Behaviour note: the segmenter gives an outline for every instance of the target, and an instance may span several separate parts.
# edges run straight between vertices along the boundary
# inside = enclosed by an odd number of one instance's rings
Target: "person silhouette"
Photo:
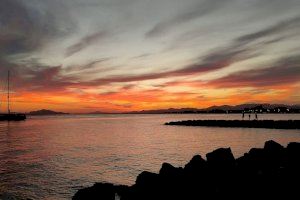
[[[258,116],[256,112],[255,115],[255,119],[258,120]]]
[[[251,114],[249,114],[249,121],[251,118]]]
[[[244,111],[243,113],[242,111],[242,119],[244,119],[245,115]]]

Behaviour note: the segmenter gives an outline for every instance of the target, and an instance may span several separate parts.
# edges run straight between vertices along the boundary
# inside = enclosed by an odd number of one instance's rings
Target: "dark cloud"
[[[95,42],[97,42],[105,38],[107,38],[108,34],[107,31],[100,31],[86,36],[82,38],[76,43],[67,48],[66,53],[65,52],[66,57],[68,57],[86,48],[91,45],[95,44]]]
[[[87,64],[76,66],[71,66],[67,68],[63,69],[67,72],[80,72],[82,71],[95,69],[99,69],[99,68],[98,64],[102,64],[106,62],[107,61],[111,60],[111,58],[102,58],[100,59],[86,63]],[[100,66],[100,68],[103,68],[103,66]]]
[[[278,37],[274,39],[269,39],[261,43],[248,44],[254,42],[263,37],[270,37],[275,34],[283,30],[288,31],[291,29],[295,29],[295,27],[298,23],[298,17],[286,20],[272,26],[266,28],[260,31],[254,32],[240,37],[234,40],[226,46],[222,48],[216,49],[206,55],[193,64],[188,65],[180,69],[163,72],[138,75],[133,76],[129,75],[116,76],[108,78],[94,80],[89,84],[105,84],[113,82],[130,82],[172,77],[191,75],[210,72],[220,69],[228,67],[234,63],[252,58],[260,54],[255,52],[266,47],[266,46],[285,39],[285,37]]]
[[[238,49],[227,49],[227,51],[219,51],[213,52],[205,57],[200,61],[191,65],[185,66],[184,68],[163,72],[157,73],[153,73],[131,76],[133,75],[127,75],[129,76],[124,75],[98,79],[90,82],[90,84],[96,85],[101,84],[106,84],[114,82],[131,82],[148,80],[155,79],[172,77],[181,76],[191,75],[208,72],[223,68],[228,66],[235,62],[243,56],[244,60],[246,56],[246,51]]]
[[[132,57],[132,59],[142,59],[147,58],[153,55],[152,53],[143,53],[145,54],[141,54],[137,56]]]
[[[180,75],[181,74],[201,73],[208,72],[216,70],[227,67],[233,63],[242,60],[247,59],[248,57],[247,53],[248,49],[237,47],[239,46],[233,46],[225,48],[217,50],[216,50],[212,52],[203,58],[202,57],[201,61],[197,62],[182,69],[175,71],[175,73]]]
[[[140,0],[85,0],[81,2],[79,1],[75,1],[71,0],[76,6],[80,8],[85,7],[95,8],[96,7],[121,7],[129,5],[133,3],[135,3],[139,1]]]
[[[108,92],[103,92],[99,94],[101,95],[111,95],[118,94],[118,91],[106,91]]]
[[[42,46],[46,40],[55,37],[70,34],[74,30],[75,26],[68,14],[67,10],[62,3],[56,7],[51,7],[56,9],[55,14],[51,11],[50,5],[43,5],[50,8],[41,11],[38,6],[27,5],[26,1],[18,0],[1,0],[0,13],[0,56],[10,55],[12,54],[28,52],[34,50],[36,50]],[[43,2],[38,1],[37,4],[42,6]],[[63,12],[60,10],[66,10]]]
[[[184,75],[194,73],[202,73],[212,71],[223,68],[227,67],[236,62],[242,61],[259,55],[260,54],[255,52],[258,51],[274,43],[279,42],[287,38],[280,35],[273,39],[272,36],[277,35],[283,31],[292,32],[291,29],[298,31],[300,27],[300,16],[292,19],[288,19],[272,26],[259,31],[248,34],[240,37],[234,40],[225,47],[215,50],[210,53],[200,60],[201,61],[178,70],[171,72],[171,74],[176,75]],[[258,43],[250,44],[248,43],[255,42],[263,37],[266,38],[272,38]]]
[[[297,17],[285,20],[286,21],[282,21],[272,26],[266,28],[262,30],[255,32],[239,37],[236,41],[238,43],[246,43],[254,41],[262,38],[269,37],[274,35],[279,34],[285,31],[292,29],[298,29],[299,31],[300,25],[300,16],[297,16]]]
[[[154,37],[159,36],[164,33],[165,33],[182,24],[193,20],[215,11],[216,10],[221,7],[225,4],[229,2],[231,0],[221,0],[223,1],[215,0],[207,0],[199,2],[198,2],[184,12],[168,20],[160,22],[153,27],[153,28],[146,33],[146,37]]]
[[[123,86],[122,89],[125,90],[129,90],[135,87],[135,85],[131,84],[130,84]]]
[[[46,91],[58,89],[62,89],[71,83],[67,78],[62,78],[61,73],[62,68],[60,66],[50,67],[42,64],[36,59],[29,59],[25,62],[18,62],[12,58],[15,55],[22,53],[29,53],[33,51],[36,51],[44,46],[47,42],[49,40],[59,37],[63,37],[72,33],[72,32],[76,27],[72,20],[68,14],[68,10],[63,3],[55,2],[57,3],[52,5],[50,1],[35,1],[13,0],[1,0],[0,13],[0,79],[5,81],[7,72],[10,69],[13,89],[18,91],[25,90],[27,91],[34,90]]]
[[[211,52],[207,55],[200,59],[196,62],[179,69],[163,72],[153,73],[138,75],[127,75],[115,76],[107,78],[103,78],[92,81],[90,84],[106,84],[114,82],[131,82],[147,80],[163,78],[182,76],[191,75],[210,72],[227,67],[236,62],[250,58],[252,56],[249,49],[239,45],[233,44],[225,48],[217,49]]]
[[[219,88],[238,87],[261,87],[281,85],[290,84],[300,82],[300,55],[296,55],[288,57],[281,59],[272,66],[270,67],[249,70],[235,73],[215,80],[208,83],[208,85]]]
[[[13,90],[30,92],[28,91],[39,91],[48,92],[52,91],[55,92],[59,92],[63,91],[68,87],[72,86],[76,81],[72,78],[65,77],[61,74],[62,70],[62,66],[54,66],[52,67],[34,63],[36,65],[33,67],[30,65],[20,65],[12,63],[7,62],[4,60],[0,61],[0,80],[6,80],[7,72],[9,69],[11,76],[11,82]]]

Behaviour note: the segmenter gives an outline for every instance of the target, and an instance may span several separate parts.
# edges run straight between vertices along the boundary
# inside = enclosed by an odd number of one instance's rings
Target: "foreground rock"
[[[138,176],[134,185],[130,186],[117,186],[106,183],[98,183],[91,187],[79,190],[73,197],[74,200],[114,200],[117,194],[121,200],[157,200],[162,199],[166,200],[171,199],[177,200],[218,199],[259,199],[263,198],[270,199],[300,199],[299,189],[300,185],[300,143],[290,143],[286,148],[273,141],[267,141],[262,149],[254,148],[252,149],[242,157],[235,159],[232,154],[230,148],[221,148],[207,154],[205,160],[199,155],[194,156],[190,162],[183,168],[177,168],[167,163],[163,164],[159,174],[148,172],[143,172]]]

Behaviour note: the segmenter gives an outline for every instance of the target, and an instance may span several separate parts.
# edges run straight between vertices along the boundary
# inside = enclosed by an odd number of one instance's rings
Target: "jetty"
[[[181,121],[169,122],[165,123],[165,125],[169,125],[190,126],[197,126],[216,127],[231,127],[252,128],[258,128],[279,129],[300,129],[300,120],[185,120],[187,121]]]

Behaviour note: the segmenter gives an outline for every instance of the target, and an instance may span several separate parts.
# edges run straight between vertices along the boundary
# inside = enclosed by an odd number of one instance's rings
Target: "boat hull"
[[[22,121],[26,119],[26,115],[25,114],[21,114],[15,113],[17,114],[0,114],[0,121]]]

